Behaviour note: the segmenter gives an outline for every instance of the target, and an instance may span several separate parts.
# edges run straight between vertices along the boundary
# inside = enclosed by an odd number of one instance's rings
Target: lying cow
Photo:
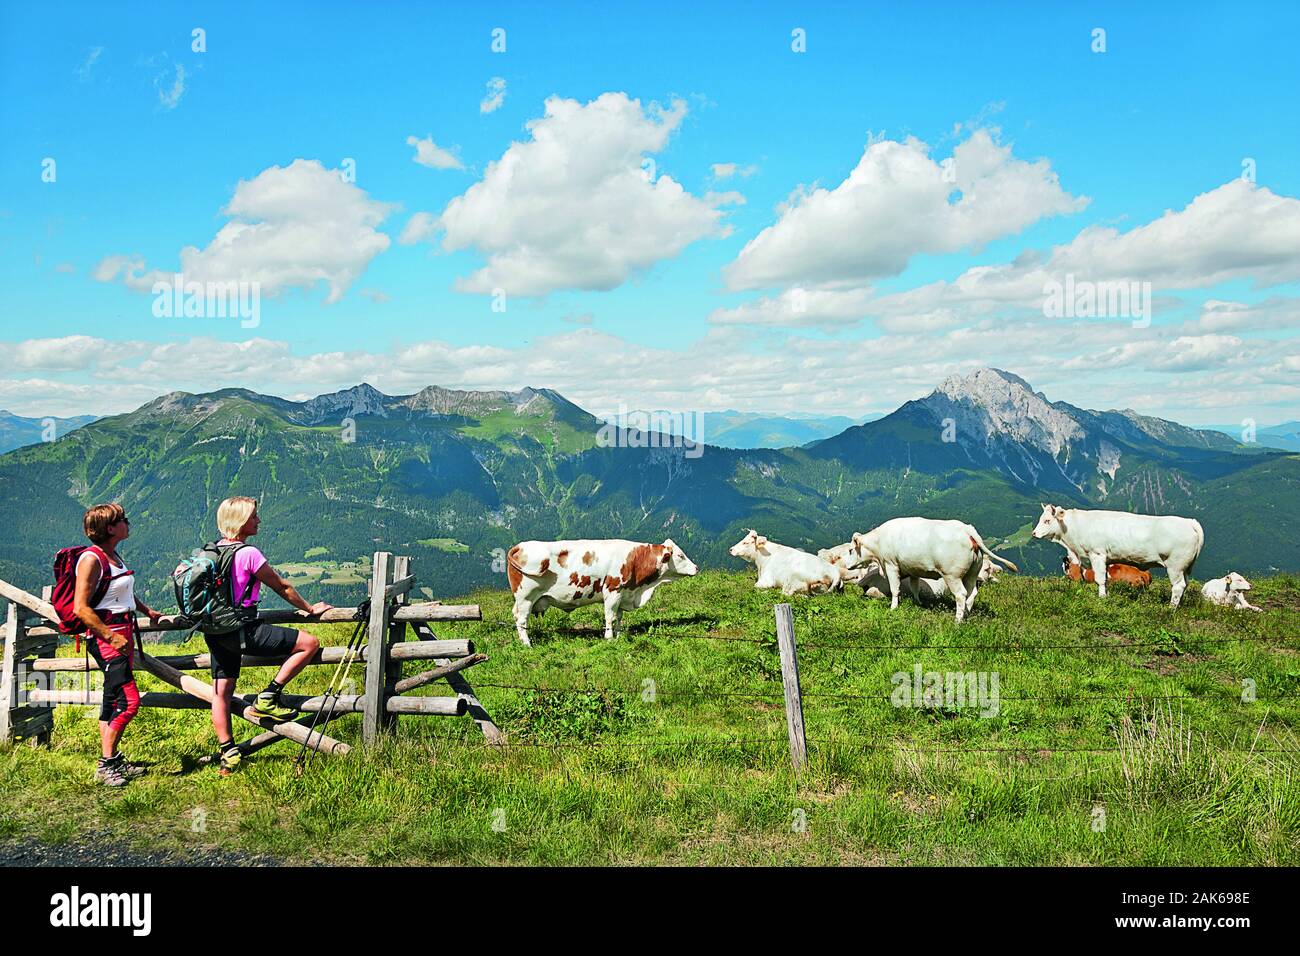
[[[677,578],[696,575],[698,569],[670,538],[657,545],[618,539],[599,540],[527,541],[517,544],[507,554],[507,575],[514,598],[514,618],[520,640],[530,646],[526,623],[530,614],[540,615],[553,606],[567,612],[584,605],[604,603],[606,640],[615,638],[625,609],[645,606],[659,585]]]
[[[730,548],[730,554],[756,564],[759,573],[755,588],[780,588],[785,595],[800,593],[813,594],[843,589],[844,573],[842,567],[807,552],[775,543],[751,529],[746,536]]]
[[[1152,580],[1150,572],[1123,563],[1112,563],[1107,566],[1107,584],[1122,583],[1137,587],[1148,587]],[[1063,571],[1073,581],[1084,581],[1088,583],[1095,583],[1095,575],[1091,567],[1085,569],[1078,562],[1074,561],[1067,555],[1062,558]]]
[[[1226,577],[1208,580],[1202,587],[1202,595],[1214,604],[1237,609],[1245,609],[1261,612],[1264,610],[1249,603],[1244,593],[1253,588],[1243,576],[1236,572],[1231,572]]]
[[[961,521],[906,517],[888,520],[868,533],[854,533],[853,538],[855,561],[859,563],[874,559],[881,564],[888,582],[892,609],[897,608],[901,578],[941,579],[956,602],[956,619],[959,624],[973,606],[985,558],[998,562],[1014,572],[1019,570],[1016,565],[989,550],[974,527]]]
[[[1080,560],[1088,559],[1101,598],[1106,596],[1106,569],[1112,561],[1126,563],[1144,570],[1159,565],[1167,570],[1172,587],[1171,606],[1178,607],[1186,586],[1186,579],[1204,543],[1204,531],[1197,520],[1176,516],[1153,516],[1102,510],[1067,509],[1043,503],[1043,512],[1032,534],[1037,538],[1057,541]]]

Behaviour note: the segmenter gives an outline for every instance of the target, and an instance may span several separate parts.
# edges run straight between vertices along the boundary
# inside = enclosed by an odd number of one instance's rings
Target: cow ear
[[[1054,509],[1054,515],[1059,519],[1063,519],[1065,515],[1065,509],[1061,507],[1057,506]]]
[[[755,540],[755,544],[760,548],[764,547],[768,544],[768,540],[765,536],[757,535]]]

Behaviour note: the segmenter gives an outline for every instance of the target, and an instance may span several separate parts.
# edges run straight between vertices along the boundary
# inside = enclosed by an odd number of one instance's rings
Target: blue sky
[[[7,292],[1,338],[17,358],[0,371],[0,405],[25,414],[123,411],[162,391],[240,385],[298,398],[365,379],[382,388],[551,386],[598,412],[618,406],[860,413],[887,410],[983,363],[1015,370],[1051,397],[1090,407],[1132,407],[1194,423],[1300,419],[1297,280],[1300,276],[1300,126],[1295,122],[1297,7],[1255,4],[1247,16],[1217,4],[349,4],[304,4],[10,5],[0,12],[0,270]],[[1249,157],[1256,181],[1124,252],[1157,297],[1150,329],[1106,315],[1065,324],[1053,335],[1034,302],[999,291],[989,302],[942,295],[934,285],[1068,245],[1090,227],[1128,233],[1240,179]],[[290,237],[207,264],[207,278],[236,278],[270,254],[287,256],[284,275],[263,282],[260,324],[251,330],[228,318],[160,319],[149,293],[103,267],[114,256],[141,261],[139,274],[175,272],[184,246],[206,250],[229,221],[255,221],[285,188],[297,197],[290,219],[338,208],[316,259]],[[587,154],[584,135],[575,135],[548,170],[519,153],[530,197],[484,178],[557,97],[582,112],[602,96],[622,96],[606,126],[588,126],[592,155],[621,153],[666,122],[662,146],[643,152],[686,198],[641,192]],[[982,135],[1024,196],[1004,202],[992,179],[959,221],[920,227],[936,208],[879,195]],[[787,216],[812,190],[840,188],[872,143],[897,146],[879,180],[829,197],[819,215]],[[412,243],[400,241],[414,213],[437,217],[479,183],[478,212]],[[512,262],[490,271],[509,293],[505,313],[465,284],[495,253]],[[334,170],[351,158],[356,182],[315,199],[305,162]],[[601,249],[604,223],[582,204],[604,186],[606,219],[648,222]],[[1079,251],[1067,263],[1081,281],[1116,278],[1115,268]],[[411,136],[450,152],[462,169],[417,164]],[[792,289],[825,293],[826,306],[791,314],[778,304]],[[242,215],[225,212],[240,183],[266,184]],[[862,257],[833,276],[815,264],[861,245]],[[489,113],[480,108],[492,78],[504,80],[504,102]],[[347,277],[313,284],[299,278],[342,262]],[[1258,220],[1267,226],[1244,253],[1236,231]],[[1179,271],[1180,260],[1223,275],[1209,283]],[[539,265],[545,279],[520,279],[519,256]],[[551,228],[578,237],[548,251]],[[791,50],[794,28],[806,31],[806,53]],[[573,171],[591,160],[591,193]],[[505,53],[491,50],[493,29],[505,29]],[[55,182],[41,181],[46,157],[56,160]],[[194,28],[205,30],[206,51],[192,50]],[[1105,52],[1094,52],[1093,29],[1105,29]],[[746,249],[770,229],[769,249]],[[883,216],[857,216],[862,201]]]

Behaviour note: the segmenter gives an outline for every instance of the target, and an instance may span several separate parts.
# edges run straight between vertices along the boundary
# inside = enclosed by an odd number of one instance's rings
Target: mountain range
[[[97,416],[87,415],[65,418],[48,417],[32,418],[19,416],[0,408],[0,454],[14,449],[46,440],[52,440],[96,420]]]
[[[121,500],[134,522],[125,550],[149,599],[171,605],[166,576],[180,556],[214,535],[214,508],[232,493],[258,497],[263,521],[257,542],[277,566],[287,567],[312,599],[356,602],[367,555],[379,548],[412,554],[419,584],[445,598],[482,584],[503,584],[503,552],[521,539],[571,537],[673,538],[701,566],[741,566],[726,551],[750,527],[796,547],[827,547],[893,516],[959,517],[976,525],[990,543],[1030,572],[1057,573],[1060,547],[1028,536],[1043,502],[1199,518],[1208,536],[1195,576],[1300,570],[1300,457],[1131,411],[1095,411],[1049,400],[1014,373],[983,369],[944,381],[934,392],[887,415],[797,448],[675,447],[672,437],[612,428],[553,390],[457,391],[432,386],[410,395],[388,396],[365,384],[300,403],[235,388],[205,394],[167,393],[130,413],[101,418],[60,438],[0,455],[0,519],[9,533],[0,554],[0,576],[34,590],[47,581],[54,550],[80,540],[80,512],[94,501]]]

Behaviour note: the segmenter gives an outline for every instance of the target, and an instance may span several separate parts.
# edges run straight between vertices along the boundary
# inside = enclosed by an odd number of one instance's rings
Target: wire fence
[[[819,659],[849,651],[920,651],[953,650],[1017,654],[1049,650],[1124,652],[1157,647],[1177,654],[1185,646],[1235,644],[1274,644],[1288,640],[1285,635],[1242,635],[1227,637],[1171,637],[1156,641],[1021,643],[947,643],[901,644],[844,640],[859,634],[814,632],[813,639],[798,642],[798,652],[815,651]],[[778,680],[767,680],[767,689],[737,690],[698,684],[687,688],[627,687],[609,684],[556,684],[476,681],[475,687],[546,695],[579,694],[618,697],[649,702],[736,700],[759,702],[777,707],[785,701],[784,687]],[[1015,745],[966,743],[956,744],[923,744],[837,730],[828,735],[813,734],[806,737],[808,747],[825,750],[845,746],[868,751],[889,751],[925,755],[984,754],[1050,757],[1057,754],[1115,755],[1124,752],[1125,747],[1046,743]],[[506,739],[494,747],[555,750],[621,750],[770,747],[789,744],[789,737],[783,736],[663,737],[616,740],[540,741]],[[1218,701],[1241,700],[1241,694],[1227,687],[1160,693],[1137,689],[1105,693],[1082,693],[1067,689],[1039,693],[999,695],[997,704],[1047,703],[1063,708],[1094,701],[1120,701],[1144,706],[1185,700]],[[667,634],[673,640],[697,640],[747,644],[777,652],[777,636],[752,637],[730,634],[673,632]],[[799,692],[801,700],[894,702],[894,695],[821,690],[816,687]],[[1240,754],[1300,754],[1298,747],[1243,745],[1223,739],[1218,752]],[[602,637],[603,630],[591,628],[556,628],[544,632],[550,636]],[[1299,689],[1280,691],[1254,698],[1253,703],[1270,704],[1300,699]],[[515,631],[514,622],[486,621],[475,626]],[[683,623],[672,619],[647,622],[645,628],[651,631]]]

